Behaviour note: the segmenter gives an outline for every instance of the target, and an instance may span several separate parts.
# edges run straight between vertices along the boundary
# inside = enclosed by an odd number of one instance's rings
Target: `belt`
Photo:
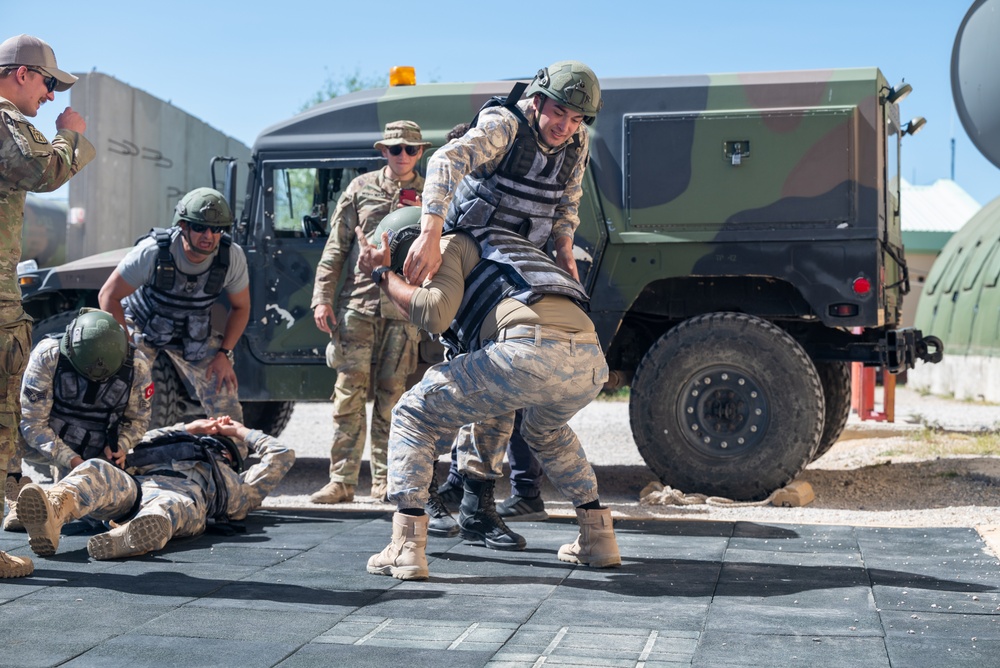
[[[498,332],[495,339],[498,342],[517,339],[533,339],[537,344],[542,340],[549,340],[562,341],[579,344],[598,344],[599,340],[596,332],[569,332],[555,328],[538,325],[519,325],[506,328]]]

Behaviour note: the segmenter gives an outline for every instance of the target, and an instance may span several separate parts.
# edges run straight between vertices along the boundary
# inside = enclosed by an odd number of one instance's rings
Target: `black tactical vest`
[[[157,349],[176,344],[182,347],[184,360],[193,362],[204,359],[209,351],[208,343],[211,332],[211,308],[223,290],[230,262],[231,235],[222,235],[216,256],[207,270],[198,275],[188,275],[178,269],[170,248],[180,230],[154,229],[150,234],[156,241],[158,252],[156,268],[152,282],[141,286],[122,301],[126,315],[135,322],[147,344]]]
[[[515,86],[507,97],[493,97],[480,109],[502,106],[514,114],[519,122],[514,143],[493,174],[477,178],[467,174],[459,184],[449,207],[444,226],[445,230],[470,227],[499,226],[526,237],[538,247],[543,247],[550,236],[558,205],[573,171],[581,158],[581,143],[577,134],[557,152],[547,154],[540,149],[537,134],[516,103],[524,88],[523,82]],[[471,124],[475,126],[478,119],[478,114]]]
[[[129,345],[126,358],[118,372],[102,382],[93,381],[80,374],[66,357],[60,353],[53,379],[53,402],[48,421],[49,426],[63,442],[84,459],[102,456],[105,447],[110,445],[117,451],[118,430],[128,404],[134,377],[134,346]]]
[[[453,355],[480,349],[479,335],[484,318],[505,298],[513,298],[525,304],[531,304],[548,294],[567,296],[581,306],[590,300],[582,286],[566,272],[555,264],[551,258],[520,235],[501,228],[462,229],[457,231],[470,235],[481,247],[481,260],[466,278],[462,301],[450,328],[441,335],[442,342]]]
[[[238,473],[243,469],[243,459],[237,446],[226,437],[199,435],[171,431],[140,443],[127,456],[125,469],[139,469],[138,476],[159,474],[178,475],[170,466],[174,461],[195,461],[207,463],[211,467],[213,488],[205,490],[208,505],[207,516],[219,520],[225,519],[228,506],[228,489],[222,467],[227,467]],[[224,456],[223,452],[229,452],[230,460]],[[157,466],[165,467],[159,472]]]

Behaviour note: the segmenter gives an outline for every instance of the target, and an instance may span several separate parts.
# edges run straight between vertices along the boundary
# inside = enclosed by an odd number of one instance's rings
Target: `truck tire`
[[[191,402],[183,383],[166,353],[157,356],[151,370],[154,391],[149,429],[154,429],[171,426],[177,423],[188,419],[188,408]]]
[[[794,339],[775,325],[751,315],[724,312],[693,317],[667,332],[647,352],[638,366],[630,397],[630,423],[640,454],[662,482],[686,493],[700,493],[740,500],[760,500],[793,480],[814,457],[824,425],[824,402],[821,382],[812,361]]]
[[[849,362],[814,362],[823,388],[825,404],[825,418],[823,432],[821,436],[819,446],[813,460],[818,459],[828,451],[840,437],[847,422],[851,409],[851,367]]]
[[[32,346],[37,345],[40,340],[49,334],[64,332],[66,328],[73,320],[78,315],[78,311],[65,311],[39,321],[33,324],[32,333]]]
[[[294,402],[271,401],[254,401],[252,402],[241,402],[244,415],[244,423],[247,427],[260,430],[272,436],[278,436],[285,428],[290,420],[294,406]]]

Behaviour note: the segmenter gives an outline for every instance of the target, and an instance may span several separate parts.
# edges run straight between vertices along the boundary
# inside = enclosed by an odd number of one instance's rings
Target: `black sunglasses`
[[[193,232],[200,234],[204,233],[207,231],[211,231],[216,234],[222,234],[229,231],[229,227],[222,227],[210,226],[202,223],[188,222],[189,229]]]
[[[49,93],[53,92],[58,84],[58,81],[55,76],[46,76],[48,73],[35,68],[27,67],[28,70],[39,74],[43,76],[43,82]]]
[[[407,145],[394,145],[387,148],[389,153],[394,156],[399,156],[405,148],[405,150],[408,156],[416,156],[422,147]]]

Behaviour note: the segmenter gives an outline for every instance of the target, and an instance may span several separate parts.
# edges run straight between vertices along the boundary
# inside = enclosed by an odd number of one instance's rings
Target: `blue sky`
[[[904,140],[903,177],[916,184],[927,184],[951,174],[951,137],[956,139],[956,181],[983,205],[1000,195],[1000,171],[979,154],[959,122],[951,95],[950,60],[956,32],[973,0],[836,0],[704,0],[700,1],[519,3],[451,1],[421,3],[384,0],[376,3],[300,0],[288,3],[175,1],[164,3],[48,0],[30,12],[8,0],[2,0],[4,37],[28,31],[53,45],[62,70],[103,72],[170,102],[250,146],[260,130],[294,114],[322,85],[329,74],[339,78],[358,71],[368,77],[386,74],[392,65],[413,65],[420,81],[474,81],[529,76],[542,65],[569,57],[587,62],[599,76],[686,74],[878,66],[892,84],[905,78],[915,90],[902,105],[903,119],[924,115],[929,121],[922,133]],[[60,94],[35,119],[39,129],[51,136],[56,113],[68,104],[68,94]]]

